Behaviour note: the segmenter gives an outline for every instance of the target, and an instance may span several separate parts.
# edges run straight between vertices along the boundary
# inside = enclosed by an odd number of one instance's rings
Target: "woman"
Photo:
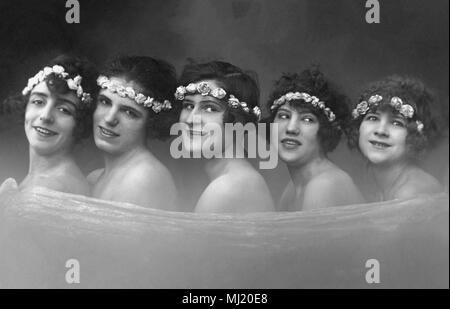
[[[150,137],[163,139],[169,136],[170,127],[177,119],[177,111],[167,99],[173,96],[176,85],[176,75],[173,67],[164,61],[148,57],[130,56],[124,56],[111,61],[97,81],[101,89],[98,97],[96,109],[94,115],[94,137],[96,146],[102,151],[104,159],[104,167],[92,172],[88,178],[93,187],[93,197],[107,200],[133,203],[145,207],[169,210],[175,210],[175,200],[177,193],[173,179],[169,171],[154,155],[147,147],[147,142]]]
[[[362,94],[352,113],[353,119],[349,132],[349,143],[352,148],[357,148],[367,161],[375,181],[376,201],[383,201],[397,199],[409,199],[420,195],[440,192],[444,190],[435,178],[417,166],[418,160],[434,143],[438,138],[437,122],[432,116],[433,96],[420,81],[414,79],[396,76],[392,76],[383,80],[373,83]]]
[[[97,74],[95,68],[89,63],[72,56],[62,55],[53,60],[33,77],[28,80],[28,84],[23,90],[20,99],[14,101],[18,105],[16,110],[25,109],[24,124],[25,131],[29,144],[29,172],[19,186],[19,190],[29,190],[37,186],[63,192],[85,195],[90,195],[88,182],[73,158],[73,149],[80,140],[89,136],[91,132],[93,101],[96,97],[98,90],[96,83]]]
[[[268,104],[271,114],[270,121],[278,125],[278,131],[273,131],[272,140],[277,141],[278,153],[281,160],[286,163],[291,179],[280,200],[279,210],[298,211],[359,203],[363,202],[362,196],[349,175],[328,159],[327,154],[336,148],[342,135],[340,125],[345,122],[347,111],[345,98],[335,91],[316,67],[304,71],[300,74],[285,74],[276,83]]]
[[[186,130],[183,134],[183,147],[191,153],[196,154],[203,158],[204,166],[209,179],[209,183],[202,193],[195,207],[194,212],[213,213],[243,213],[273,211],[273,202],[267,186],[263,178],[245,158],[239,158],[232,155],[235,148],[237,153],[243,153],[242,141],[230,138],[232,132],[225,130],[225,124],[237,124],[256,123],[260,115],[258,105],[259,90],[254,79],[237,67],[226,62],[215,61],[206,63],[186,65],[180,78],[181,86],[177,88],[175,96],[177,100],[181,101],[182,107],[179,122],[185,125]],[[212,156],[204,155],[210,152],[212,146],[217,148]],[[215,134],[211,134],[210,128],[217,128]]]

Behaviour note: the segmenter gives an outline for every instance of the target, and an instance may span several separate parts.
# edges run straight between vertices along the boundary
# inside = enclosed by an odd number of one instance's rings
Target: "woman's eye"
[[[194,108],[193,104],[184,102],[183,103],[182,105],[183,109],[187,109],[190,110]]]
[[[289,115],[285,113],[278,113],[277,116],[277,118],[282,119],[289,119]]]
[[[365,120],[371,121],[375,121],[379,119],[377,117],[372,115],[367,115],[369,116],[366,116]]]
[[[314,121],[314,119],[310,117],[306,117],[302,118],[303,121],[309,123],[313,123]]]
[[[395,120],[396,121],[394,121],[391,123],[395,126],[401,127],[405,127],[405,124],[403,122]]]
[[[32,98],[31,103],[36,105],[40,105],[44,104],[44,101],[40,99],[33,99]]]
[[[67,115],[73,115],[71,111],[67,108],[61,107],[59,107],[58,110]]]
[[[134,112],[130,110],[125,110],[125,112],[124,110],[125,114],[131,118],[137,118],[137,114]]]
[[[204,111],[205,109],[205,111],[210,113],[211,112],[216,112],[218,111],[217,108],[216,108],[212,106],[205,106]]]
[[[106,99],[100,98],[98,100],[98,104],[103,105],[108,105],[109,103]]]

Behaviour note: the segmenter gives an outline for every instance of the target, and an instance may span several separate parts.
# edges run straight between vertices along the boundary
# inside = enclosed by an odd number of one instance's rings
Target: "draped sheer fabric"
[[[38,188],[30,192],[19,192],[14,180],[7,180],[0,189],[0,287],[70,288],[65,279],[67,259],[77,259],[80,264],[80,287],[91,288],[326,288],[372,288],[366,281],[366,260],[377,259],[380,264],[380,287],[390,288],[433,287],[449,287],[449,222],[448,197],[446,193],[409,200],[348,206],[312,211],[239,215],[183,213],[148,209],[129,204],[110,202]]]

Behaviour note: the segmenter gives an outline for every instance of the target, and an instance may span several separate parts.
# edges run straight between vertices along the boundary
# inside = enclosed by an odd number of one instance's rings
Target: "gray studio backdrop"
[[[381,1],[381,24],[368,24],[365,20],[365,0],[238,0],[218,1],[208,0],[98,1],[80,0],[81,14],[80,24],[67,24],[65,20],[66,9],[64,0],[29,1],[19,0],[0,0],[0,99],[21,90],[29,77],[35,74],[47,60],[62,52],[75,52],[86,56],[100,65],[109,58],[119,54],[147,55],[165,59],[173,63],[179,73],[189,57],[198,60],[224,60],[258,73],[261,90],[261,102],[265,103],[273,83],[282,72],[299,71],[313,63],[319,63],[324,71],[352,100],[356,100],[359,90],[368,82],[394,73],[412,75],[421,78],[437,92],[439,97],[439,111],[448,124],[448,0],[409,0]],[[26,174],[28,162],[26,141],[21,125],[4,115],[0,122],[0,182],[11,175],[20,180]],[[186,176],[200,166],[170,159],[167,143],[151,142],[152,149],[172,171],[182,187]],[[448,178],[448,139],[445,138],[426,160],[425,167],[439,179]],[[364,163],[357,154],[349,153],[343,141],[331,157],[357,179],[364,173]],[[87,141],[77,149],[77,157],[83,170],[87,172],[101,165],[102,161],[91,141]],[[277,169],[263,172],[276,200],[289,178],[281,162]],[[197,196],[193,187],[200,188],[205,180],[200,176],[198,183],[191,183],[186,194],[192,201],[185,200],[187,211]]]

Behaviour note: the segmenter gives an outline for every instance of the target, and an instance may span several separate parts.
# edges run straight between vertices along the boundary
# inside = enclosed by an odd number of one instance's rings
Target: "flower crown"
[[[326,107],[325,103],[318,98],[314,96],[309,95],[308,93],[300,92],[289,92],[275,100],[270,108],[272,111],[288,102],[294,100],[302,100],[312,105],[317,108],[321,109],[327,118],[329,122],[333,122],[336,118],[335,114],[334,114],[330,108]]]
[[[44,67],[44,69],[40,71],[33,77],[28,80],[28,85],[21,91],[24,96],[30,93],[34,87],[46,79],[49,75],[53,74],[58,77],[66,81],[68,88],[75,91],[77,95],[77,97],[81,98],[81,102],[88,104],[92,103],[92,99],[89,93],[84,92],[82,86],[81,87],[82,77],[78,75],[72,79],[71,78],[67,78],[69,75],[62,66],[58,65],[54,65],[53,67]]]
[[[186,94],[188,93],[193,94],[197,93],[207,97],[209,95],[215,98],[220,100],[226,97],[227,95],[226,91],[222,88],[213,88],[209,83],[205,82],[201,82],[199,83],[189,83],[186,87],[180,86],[176,89],[175,96],[176,100],[184,100]],[[250,109],[245,102],[240,102],[234,95],[230,94],[228,100],[228,105],[233,108],[241,108],[247,113],[253,113],[257,117],[258,121],[261,119],[261,110],[256,105],[250,112]]]
[[[366,114],[370,109],[374,107],[378,107],[383,99],[382,95],[375,94],[370,97],[367,101],[361,101],[352,112],[353,119],[356,119],[361,116]],[[389,104],[391,106],[402,115],[406,118],[410,119],[414,117],[415,111],[411,105],[403,103],[403,100],[400,98],[395,96],[390,99]],[[416,123],[418,132],[422,132],[424,125],[420,120],[416,120]]]
[[[163,110],[170,110],[172,107],[170,101],[166,100],[162,103],[156,100],[141,93],[137,93],[132,87],[125,87],[116,82],[112,82],[108,77],[101,75],[97,79],[97,84],[103,89],[107,89],[112,92],[117,94],[122,97],[127,97],[135,101],[138,105],[142,105],[147,108],[151,108],[156,114]]]

